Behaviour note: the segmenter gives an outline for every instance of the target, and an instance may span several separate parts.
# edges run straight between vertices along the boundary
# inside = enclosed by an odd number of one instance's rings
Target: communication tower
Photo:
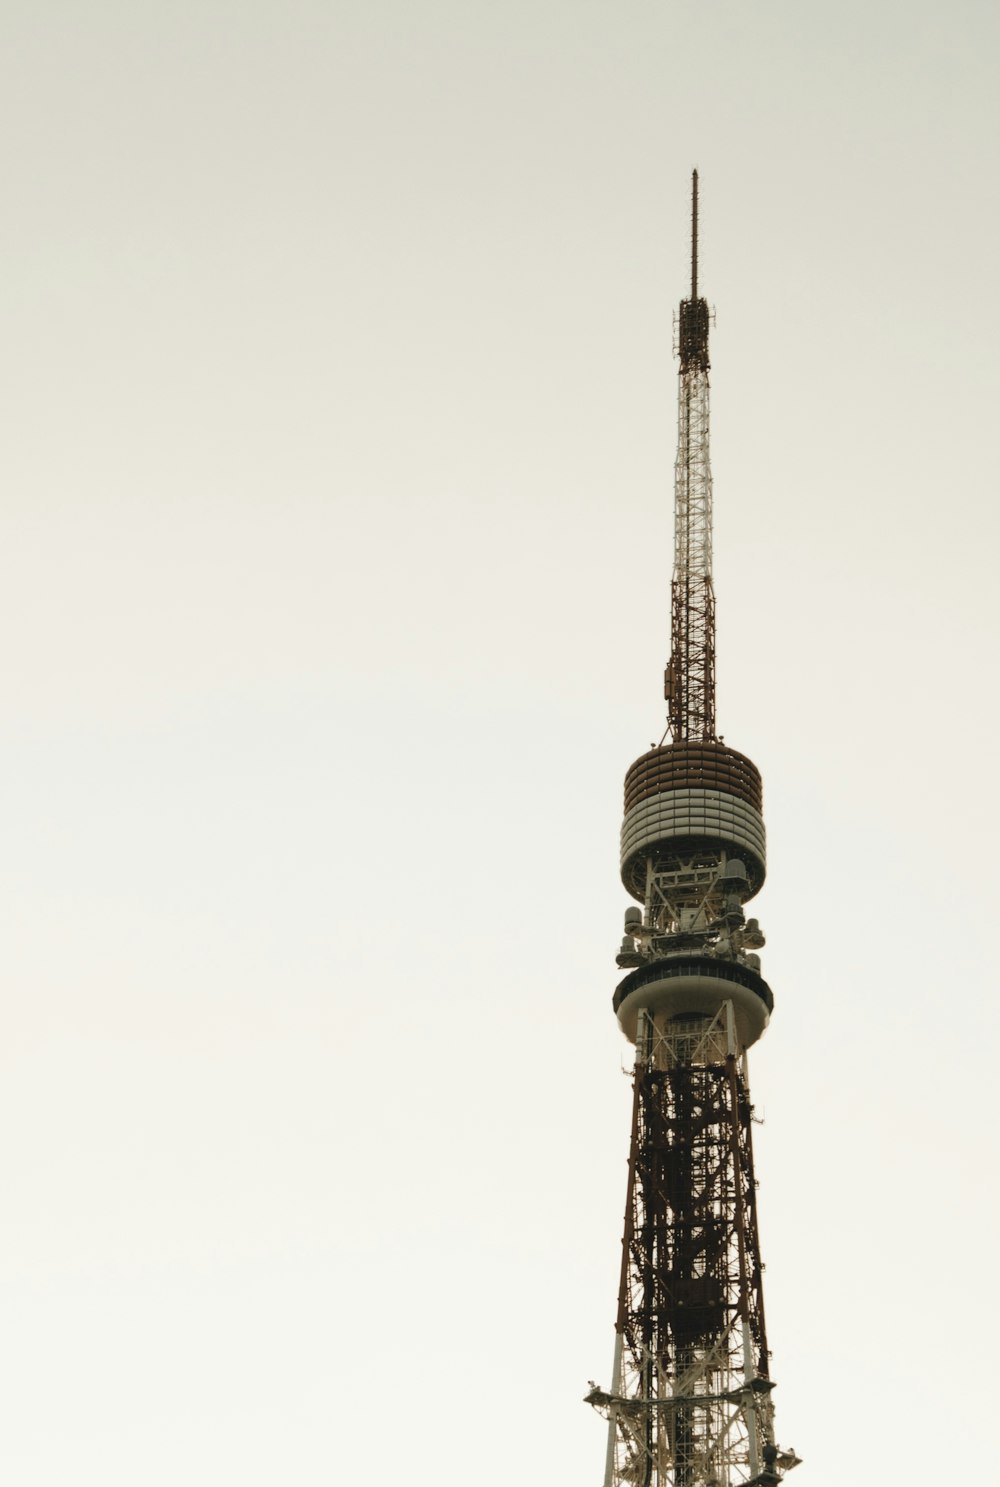
[[[765,937],[744,908],[764,883],[766,858],[760,773],[752,762],[717,737],[715,713],[715,605],[712,578],[712,485],[709,455],[709,307],[698,291],[698,171],[692,181],[691,292],[678,314],[679,394],[670,656],[665,675],[669,741],[642,755],[626,773],[620,864],[623,885],[640,906],[627,909],[618,966],[626,971],[612,1002],[622,1030],[635,1046],[634,1096],[613,1371],[609,1391],[593,1385],[587,1398],[609,1421],[604,1487],[774,1487],[799,1458],[775,1445],[769,1354],[765,1329],[747,1053],[766,1028],[774,1001],[757,956]]]

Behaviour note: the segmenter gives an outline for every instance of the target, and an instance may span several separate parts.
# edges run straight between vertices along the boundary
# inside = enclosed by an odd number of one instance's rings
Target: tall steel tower
[[[766,877],[761,778],[753,763],[717,738],[715,715],[715,610],[712,577],[712,487],[709,456],[709,308],[698,292],[698,175],[693,172],[691,294],[681,302],[677,325],[680,366],[670,658],[665,677],[669,741],[641,756],[626,773],[620,873],[626,890],[642,907],[628,908],[618,966],[628,971],[612,999],[619,1023],[635,1047],[634,1098],[613,1373],[609,1391],[593,1386],[587,1398],[610,1422],[604,1487],[773,1487],[799,1459],[775,1445],[751,1136],[747,1049],[764,1033],[774,1003],[756,952],[765,942],[757,921],[743,911]]]

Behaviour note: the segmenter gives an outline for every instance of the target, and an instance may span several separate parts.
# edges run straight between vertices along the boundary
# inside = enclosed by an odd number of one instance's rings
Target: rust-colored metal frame
[[[674,741],[715,739],[716,732],[715,709],[715,601],[712,574],[712,483],[709,453],[709,387],[705,339],[705,370],[696,365],[681,370],[678,418],[678,445],[675,469],[674,562],[671,590],[671,655],[665,678],[665,691],[671,735]],[[691,306],[682,304],[682,348],[686,312]]]
[[[650,1050],[636,1062],[631,1147],[617,1325],[622,1345],[613,1482],[646,1487],[692,1487],[712,1480],[747,1483],[756,1476],[771,1440],[768,1369],[751,1134],[751,1105],[740,1060],[732,1053],[718,1059],[718,1046],[707,1061],[659,1058]],[[703,1020],[691,1023],[690,1049],[705,1032]],[[683,1049],[675,1028],[671,1046]]]

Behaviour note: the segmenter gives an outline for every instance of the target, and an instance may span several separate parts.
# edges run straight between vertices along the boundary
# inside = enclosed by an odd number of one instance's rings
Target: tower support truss
[[[648,1013],[641,1017],[635,1069],[633,1122],[617,1325],[616,1374],[607,1402],[610,1435],[605,1487],[726,1487],[761,1480],[773,1442],[751,1138],[751,1110],[744,1063],[739,1053],[732,1005],[726,1002],[716,1018],[659,1019]]]

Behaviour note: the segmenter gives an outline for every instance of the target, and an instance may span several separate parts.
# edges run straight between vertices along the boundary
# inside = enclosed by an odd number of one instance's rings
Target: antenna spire
[[[713,741],[716,737],[715,704],[715,605],[712,578],[712,487],[709,454],[709,313],[707,301],[698,292],[698,171],[692,171],[691,297],[681,301],[678,320],[680,369],[677,458],[675,468],[675,533],[671,612],[671,655],[665,678],[665,693],[668,704],[668,727],[674,743]]]
[[[691,260],[691,300],[695,301],[698,297],[698,172],[695,168],[692,173],[692,237]]]

